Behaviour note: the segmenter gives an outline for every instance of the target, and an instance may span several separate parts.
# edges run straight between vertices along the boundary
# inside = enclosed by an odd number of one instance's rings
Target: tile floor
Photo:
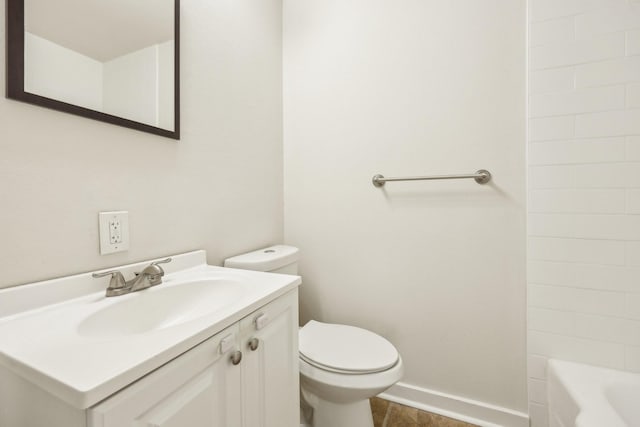
[[[371,399],[371,404],[374,422],[374,427],[476,427],[474,425],[442,416],[430,413],[384,400],[376,397]]]

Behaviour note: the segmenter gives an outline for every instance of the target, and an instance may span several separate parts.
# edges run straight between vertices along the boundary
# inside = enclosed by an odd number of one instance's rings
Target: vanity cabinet
[[[295,427],[299,422],[297,315],[297,292],[292,292],[265,306],[99,404],[88,410],[88,427]]]
[[[108,299],[103,292],[108,283],[96,281],[91,272],[0,290],[0,427],[299,427],[298,316],[298,287],[302,280],[297,276],[233,269],[208,265],[205,251],[200,250],[171,256],[162,285]],[[110,268],[130,277],[158,260],[148,260]]]
[[[75,407],[0,365],[0,427],[297,427],[299,423],[298,314],[297,290],[294,289],[244,316],[226,328],[91,407],[85,409]]]

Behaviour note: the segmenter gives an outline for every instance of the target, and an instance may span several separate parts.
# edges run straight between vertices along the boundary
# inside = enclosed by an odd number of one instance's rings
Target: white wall
[[[103,73],[104,77],[103,86],[103,112],[169,130],[174,130],[174,41],[164,43],[153,45],[137,51],[118,57],[103,64]]]
[[[0,103],[0,223],[4,224],[0,246],[0,287],[8,286],[201,248],[207,249],[209,262],[218,264],[227,256],[282,240],[282,165],[281,6],[279,1],[224,0],[220,1],[191,0],[182,4],[181,34],[182,92],[182,139],[177,141],[1,98]],[[130,211],[131,248],[127,253],[99,256],[97,211],[121,209]],[[0,55],[0,81],[5,79],[4,50]],[[5,31],[0,31],[0,50],[5,48]],[[0,25],[5,26],[5,10],[1,8]]]
[[[174,117],[175,112],[174,107],[175,89],[174,80],[175,82],[174,60],[175,42],[172,40],[158,45],[158,59],[157,72],[158,76],[157,95],[157,119],[158,127],[171,130],[174,130]]]
[[[102,107],[102,86],[103,70],[102,63],[33,34],[25,32],[25,91],[27,92],[100,111]]]
[[[640,2],[636,0],[601,0],[586,2],[567,0],[530,0],[530,89],[528,272],[529,386],[533,427],[546,426],[546,358],[551,357],[640,372]]]
[[[104,79],[103,84],[104,90],[102,111],[106,113],[154,126],[158,126],[158,76],[159,54],[158,45],[153,45],[119,57],[104,63]]]
[[[302,322],[312,318],[364,326],[389,338],[398,348],[407,366],[403,386],[391,391],[397,396],[416,387],[415,402],[437,406],[433,391],[490,404],[516,411],[527,412],[525,357],[525,87],[526,28],[525,1],[355,0],[290,0],[284,2],[285,242],[302,248]],[[383,190],[372,187],[370,178],[378,172],[388,176],[469,173],[481,168],[489,169],[496,177],[491,185],[481,186],[472,181],[389,183]],[[527,424],[524,414],[512,414],[513,426]]]

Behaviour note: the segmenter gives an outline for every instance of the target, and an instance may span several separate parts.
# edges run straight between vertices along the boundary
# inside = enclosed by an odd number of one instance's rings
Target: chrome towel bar
[[[492,174],[486,170],[482,169],[472,174],[449,175],[429,176],[399,177],[386,178],[380,174],[375,175],[372,179],[373,186],[380,187],[385,185],[386,182],[393,181],[406,181],[429,180],[459,179],[468,179],[472,178],[479,184],[485,184],[492,180]]]

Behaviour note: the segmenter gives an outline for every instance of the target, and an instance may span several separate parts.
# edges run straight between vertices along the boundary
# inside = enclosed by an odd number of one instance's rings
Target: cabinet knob
[[[242,358],[242,352],[240,351],[236,351],[232,353],[231,354],[230,359],[233,365],[237,365],[241,362]]]
[[[258,349],[259,345],[260,342],[258,338],[253,338],[249,340],[248,345],[251,350],[254,351]]]
[[[264,328],[267,324],[269,322],[269,318],[267,314],[263,313],[262,313],[255,317],[254,322],[256,330],[260,330]]]
[[[233,334],[229,334],[222,339],[219,346],[220,348],[220,354],[224,354],[234,348],[235,344],[235,335]]]

